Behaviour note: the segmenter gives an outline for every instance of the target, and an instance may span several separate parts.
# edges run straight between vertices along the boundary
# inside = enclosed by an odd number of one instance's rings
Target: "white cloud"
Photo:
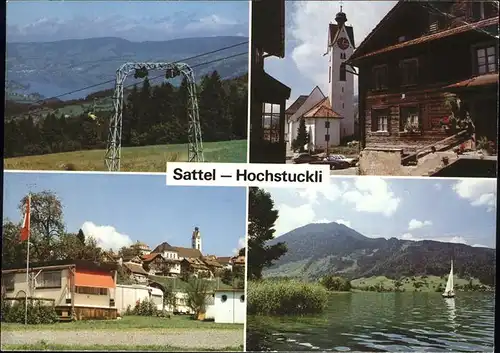
[[[418,229],[422,228],[426,226],[431,226],[432,224],[432,222],[427,220],[423,221],[415,220],[417,219],[413,219],[409,222],[408,229],[409,231]]]
[[[489,247],[481,244],[475,244],[471,246],[476,247],[482,247],[487,248]]]
[[[326,50],[328,24],[334,21],[335,14],[339,11],[339,4],[335,2],[312,1],[288,2],[286,6],[292,6],[290,25],[287,35],[297,43],[291,55],[298,69],[303,75],[312,79],[324,92],[328,92],[326,78],[328,58],[323,55]],[[345,1],[343,9],[348,19],[348,25],[353,26],[356,47],[366,37],[397,1],[361,1],[351,2]],[[357,92],[357,79],[355,75],[355,92]]]
[[[344,202],[354,205],[355,210],[362,212],[380,213],[390,217],[397,210],[401,201],[390,189],[386,181],[379,177],[374,177],[366,176],[361,178],[357,178],[354,184],[354,190],[347,191],[341,196]]]
[[[122,247],[131,245],[133,242],[129,236],[118,232],[114,227],[110,226],[101,226],[97,225],[89,221],[83,223],[81,228],[86,237],[93,237],[101,248],[107,250],[109,249],[118,250]]]
[[[453,189],[460,197],[469,201],[472,206],[477,207],[481,206],[486,207],[488,212],[490,212],[496,209],[496,200],[497,196],[496,179],[462,179],[453,185]]]
[[[329,201],[334,201],[341,197],[343,193],[347,190],[349,186],[347,182],[337,183],[332,179],[329,184],[325,185],[316,185],[312,186],[302,189],[298,189],[297,192],[299,196],[306,199],[309,203],[313,204],[318,203],[319,196],[323,197]]]
[[[431,240],[440,242],[455,243],[463,244],[467,244],[467,242],[463,237],[459,236],[453,236],[433,237],[434,238],[426,237],[422,237],[414,236],[413,234],[409,233],[405,233],[398,238],[402,240],[418,241],[427,240]]]
[[[340,219],[339,219],[335,221],[336,223],[345,225],[346,226],[350,228],[351,228],[351,222],[346,220]]]
[[[232,249],[233,254],[237,255],[242,248],[246,247],[246,238],[244,237],[240,237],[238,240],[238,247]]]
[[[311,204],[304,204],[298,207],[291,207],[285,204],[283,204],[276,207],[279,211],[279,216],[276,222],[275,227],[275,236],[279,236],[297,228],[314,222],[315,216],[316,216]]]

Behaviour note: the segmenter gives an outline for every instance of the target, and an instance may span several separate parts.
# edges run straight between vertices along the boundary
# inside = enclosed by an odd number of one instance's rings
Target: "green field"
[[[7,345],[2,345],[2,350],[9,351],[85,351],[101,351],[105,352],[112,351],[132,351],[139,352],[137,351],[162,352],[191,352],[195,351],[193,348],[188,348],[154,345],[145,346],[111,345],[101,345],[97,344],[89,345],[74,345],[52,344],[42,341],[37,344]],[[227,347],[222,349],[216,348],[212,348],[196,349],[196,351],[201,351],[206,352],[212,351],[217,352],[228,352],[243,351],[243,346],[238,347]]]
[[[85,171],[107,171],[104,161],[105,150],[89,150],[32,156],[10,158],[4,159],[4,169],[19,170],[62,170]],[[121,171],[126,172],[165,172],[165,166],[167,161],[187,161],[187,144],[179,144],[175,145],[162,145],[122,148]],[[236,140],[234,141],[225,141],[204,143],[204,156],[206,162],[214,162],[245,163],[247,159],[247,140]]]
[[[243,330],[244,324],[222,324],[211,321],[201,321],[192,319],[189,315],[174,315],[169,318],[152,317],[144,316],[125,316],[120,320],[84,320],[68,322],[60,322],[52,324],[28,325],[13,323],[1,323],[1,330],[4,332],[8,331],[47,330],[110,330],[114,331],[141,330],[151,331],[169,329],[170,332],[177,330],[201,330],[228,329]]]
[[[440,277],[436,276],[415,276],[413,277],[404,277],[400,279],[401,285],[400,289],[406,291],[435,292],[439,285],[444,289],[446,285],[447,276]],[[375,287],[379,285],[385,290],[393,290],[396,288],[395,281],[384,276],[376,276],[378,277],[360,278],[351,281],[352,288],[360,290],[367,290],[371,286]],[[469,279],[458,278],[456,275],[454,278],[454,283],[456,287],[469,284]],[[472,279],[472,285],[481,285],[480,281],[476,279]]]

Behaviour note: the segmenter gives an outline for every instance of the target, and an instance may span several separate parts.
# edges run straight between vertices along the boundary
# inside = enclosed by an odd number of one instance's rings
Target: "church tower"
[[[329,23],[328,44],[327,53],[329,57],[328,80],[328,84],[329,90],[328,95],[332,109],[343,117],[340,123],[340,138],[350,136],[354,134],[354,79],[353,74],[347,71],[354,71],[350,66],[346,66],[344,63],[352,54],[354,50],[354,39],[353,28],[345,25],[347,21],[347,17],[340,6],[340,11],[335,18],[336,24]]]
[[[195,249],[199,250],[202,254],[202,244],[201,235],[198,227],[195,227],[195,228],[192,235],[192,248]]]

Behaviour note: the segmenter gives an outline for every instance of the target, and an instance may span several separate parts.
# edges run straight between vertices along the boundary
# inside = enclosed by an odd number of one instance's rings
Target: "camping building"
[[[61,319],[72,318],[72,312],[77,320],[92,319],[114,319],[117,315],[117,310],[115,306],[115,295],[117,272],[116,265],[99,265],[90,261],[76,260],[74,261],[57,261],[41,264],[31,264],[29,271],[29,282],[26,281],[26,264],[2,269],[2,293],[5,293],[7,299],[12,298],[35,298],[44,299],[44,302],[52,302]]]
[[[244,323],[246,316],[246,304],[244,290],[242,289],[225,289],[223,290],[216,290],[214,295],[213,306],[213,310],[209,309],[213,316],[216,323]]]

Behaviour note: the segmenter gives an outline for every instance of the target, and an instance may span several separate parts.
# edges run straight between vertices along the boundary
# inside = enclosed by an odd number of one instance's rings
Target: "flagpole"
[[[29,276],[29,266],[30,244],[30,227],[28,227],[27,251],[26,268],[26,279],[27,287],[25,301],[25,325],[27,325],[28,321],[28,291],[30,291]],[[28,205],[26,212],[30,212],[31,202],[31,194],[28,194],[28,201],[27,205]],[[27,215],[29,223],[31,221],[30,219],[30,215]]]

